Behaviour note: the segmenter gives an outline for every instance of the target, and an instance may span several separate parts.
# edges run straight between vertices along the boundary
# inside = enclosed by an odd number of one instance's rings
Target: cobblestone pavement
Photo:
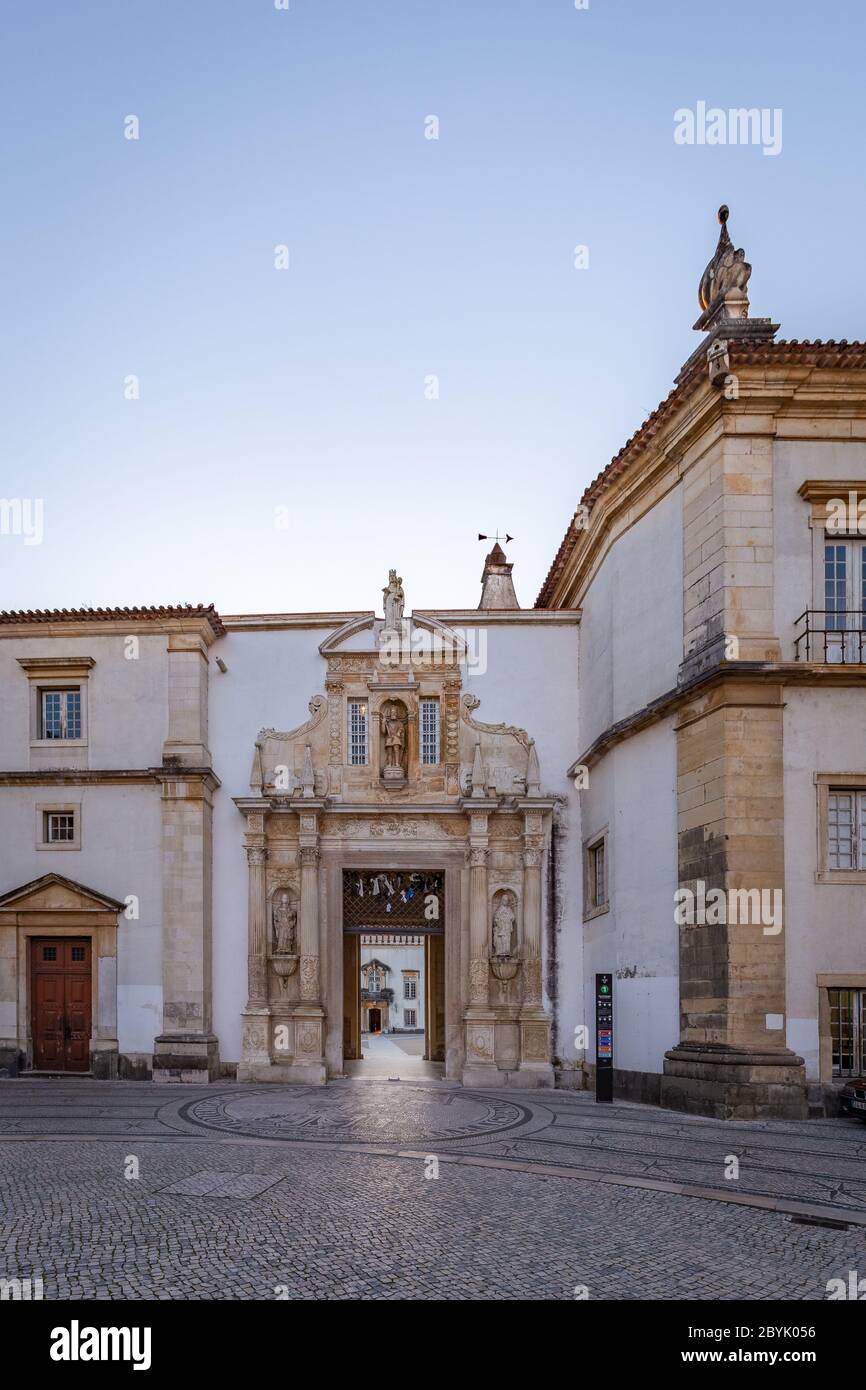
[[[45,1298],[574,1299],[584,1285],[590,1299],[823,1299],[828,1279],[866,1274],[866,1126],[856,1120],[721,1124],[628,1104],[598,1107],[591,1097],[557,1092],[476,1092],[436,1083],[339,1082],[323,1089],[223,1085],[201,1088],[26,1079],[0,1084],[0,1278],[43,1277]],[[846,1229],[800,1223],[833,1218]],[[732,1157],[739,1161],[739,1178],[725,1179]]]

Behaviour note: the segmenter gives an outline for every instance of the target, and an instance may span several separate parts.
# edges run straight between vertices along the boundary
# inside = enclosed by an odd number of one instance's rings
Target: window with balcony
[[[805,480],[798,489],[799,496],[808,504],[808,514],[804,518],[811,536],[811,591],[806,608],[794,622],[794,655],[796,660],[819,664],[866,665],[866,481],[814,478]],[[801,554],[805,558],[808,534],[804,526]]]

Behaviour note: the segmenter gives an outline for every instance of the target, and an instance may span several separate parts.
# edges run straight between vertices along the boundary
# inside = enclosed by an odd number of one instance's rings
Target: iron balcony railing
[[[866,610],[845,610],[839,611],[807,609],[795,622],[795,628],[803,627],[795,639],[795,659],[827,664],[860,665],[866,664]]]
[[[364,1002],[386,1002],[390,1003],[393,1001],[394,991],[390,988],[373,991],[364,989],[361,990],[361,997]]]

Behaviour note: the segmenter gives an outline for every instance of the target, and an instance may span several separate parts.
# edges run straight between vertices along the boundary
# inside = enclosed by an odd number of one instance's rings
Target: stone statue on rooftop
[[[700,283],[698,296],[700,308],[705,312],[729,299],[745,302],[745,312],[747,317],[748,307],[746,288],[753,267],[746,262],[744,248],[734,249],[727,228],[729,210],[726,205],[721,205],[718,214],[721,229],[717,246],[713,256],[704,271]]]

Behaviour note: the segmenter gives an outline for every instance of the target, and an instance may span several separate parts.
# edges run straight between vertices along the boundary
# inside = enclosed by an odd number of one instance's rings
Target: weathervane
[[[497,529],[496,535],[487,535],[482,533],[478,533],[478,541],[492,539],[497,543],[501,541],[508,543],[512,541],[515,538],[506,533],[504,536],[500,536]]]

